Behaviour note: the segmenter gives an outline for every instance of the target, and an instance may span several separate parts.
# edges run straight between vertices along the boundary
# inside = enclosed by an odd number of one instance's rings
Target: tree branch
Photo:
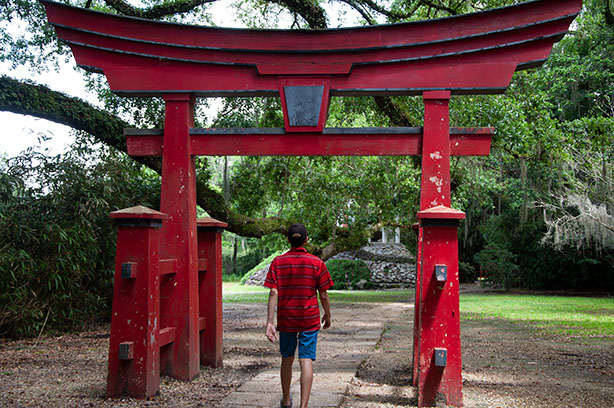
[[[301,16],[308,24],[311,29],[323,29],[327,27],[327,20],[325,11],[316,1],[304,0],[264,0],[284,6],[289,10]]]
[[[0,79],[0,110],[37,117],[65,125],[75,129],[84,131],[94,136],[103,143],[126,152],[126,143],[123,134],[123,128],[130,127],[128,123],[109,113],[101,110],[78,98],[69,96],[52,90],[44,86],[34,84],[30,82],[22,82],[3,75]]]
[[[345,0],[339,0],[347,4],[361,14],[361,15],[369,25],[373,25],[377,24],[377,23],[373,17],[362,7],[363,5],[361,1]]]
[[[107,5],[123,15],[151,19],[158,19],[165,16],[179,14],[189,12],[203,4],[215,2],[217,0],[176,0],[169,2],[164,2],[148,8],[138,8],[134,7],[122,0],[104,0]]]
[[[442,4],[438,1],[420,0],[421,3],[429,7],[440,11],[444,11],[450,14],[451,15],[456,15],[460,13],[456,10],[450,7],[448,7]]]
[[[410,126],[415,125],[411,119],[407,114],[391,97],[383,96],[375,96],[374,100],[379,110],[388,116],[394,126]]]
[[[376,22],[372,21],[365,17],[364,13],[366,13],[362,7],[358,7],[358,3],[359,4],[387,17],[387,18],[393,22],[409,19],[422,4],[418,1],[409,12],[402,13],[398,11],[389,10],[381,6],[374,1],[370,0],[357,0],[356,2],[352,0],[338,0],[349,5],[363,15],[367,21],[371,24],[376,24]]]
[[[78,98],[69,96],[40,85],[15,80],[6,76],[0,76],[0,111],[5,111],[37,117],[66,125],[74,129],[84,131],[91,135],[98,141],[127,153],[126,143],[122,130],[133,125]],[[229,209],[221,194],[209,187],[206,180],[197,180],[197,203],[213,217],[229,223],[229,230],[243,236],[254,237],[260,237],[275,232],[285,233],[290,223],[277,217],[257,219],[245,216]],[[159,158],[152,158],[134,157],[136,161],[149,167],[155,171],[161,174],[161,164]]]

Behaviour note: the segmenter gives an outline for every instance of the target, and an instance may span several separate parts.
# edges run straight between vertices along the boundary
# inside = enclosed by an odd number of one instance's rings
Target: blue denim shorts
[[[317,339],[319,330],[312,330],[314,331],[298,332],[279,332],[280,346],[280,351],[283,358],[294,356],[298,342],[299,355],[299,359],[308,358],[314,361],[316,360],[316,351]]]

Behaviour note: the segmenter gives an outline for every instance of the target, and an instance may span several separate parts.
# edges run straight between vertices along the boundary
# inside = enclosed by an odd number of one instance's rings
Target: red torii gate
[[[205,322],[197,310],[207,308],[198,298],[199,264],[195,202],[196,193],[193,155],[422,155],[422,169],[417,268],[416,310],[414,337],[414,383],[418,388],[419,406],[431,405],[438,391],[444,394],[449,405],[462,406],[462,392],[458,278],[457,226],[464,213],[450,208],[450,155],[489,155],[491,128],[450,128],[448,104],[451,95],[501,93],[506,89],[515,71],[542,65],[555,42],[562,38],[581,7],[581,0],[540,0],[471,14],[422,22],[326,30],[248,30],[179,25],[100,13],[43,0],[49,20],[62,40],[70,45],[78,65],[85,69],[105,74],[113,92],[125,96],[163,96],[166,106],[165,127],[158,130],[125,130],[130,156],[162,156],[161,213],[141,209],[114,213],[116,219],[137,219],[136,226],[145,219],[149,228],[161,226],[160,253],[151,252],[154,266],[149,273],[156,275],[173,270],[177,278],[171,291],[163,293],[168,310],[158,327],[150,328],[151,345],[173,343],[172,353],[163,358],[172,376],[185,380],[193,379],[199,372],[199,329],[221,326],[221,315],[218,310]],[[424,128],[382,128],[334,129],[325,127],[330,96],[378,95],[422,95],[425,105]],[[281,97],[285,129],[194,129],[194,101],[196,97],[226,96],[277,96]],[[119,374],[115,353],[133,359],[129,346],[116,350],[118,344],[135,344],[142,339],[121,339],[126,333],[119,318],[113,318],[107,395],[121,394],[128,380]],[[160,363],[147,365],[151,375],[141,378],[129,392],[140,397],[153,395],[158,389]],[[221,337],[211,336],[208,353],[202,361],[215,365],[221,364]],[[159,291],[152,296],[159,313]],[[218,229],[224,225],[211,220],[209,224]],[[119,258],[116,275],[124,270]],[[148,242],[158,242],[153,231],[151,237]]]

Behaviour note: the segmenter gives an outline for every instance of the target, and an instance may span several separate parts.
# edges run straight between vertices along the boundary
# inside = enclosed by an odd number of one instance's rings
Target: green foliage
[[[517,275],[518,267],[515,263],[515,255],[505,248],[492,243],[488,243],[482,251],[475,255],[475,260],[480,264],[483,271],[485,271],[486,281],[489,284],[500,284],[506,291],[517,284]]]
[[[609,164],[614,157],[614,64],[613,51],[614,26],[607,19],[603,1],[587,1],[573,33],[558,43],[544,68],[516,73],[505,96],[495,96],[453,98],[452,119],[455,125],[485,124],[494,125],[497,131],[489,159],[460,159],[452,170],[453,200],[468,214],[459,235],[461,259],[471,263],[488,263],[494,273],[482,265],[492,283],[504,287],[608,290],[614,288],[614,225],[612,221],[614,212],[612,168]]]
[[[307,226],[311,242],[320,246],[342,242],[351,232],[360,233],[366,231],[367,226],[381,222],[411,224],[416,205],[419,189],[419,171],[410,158],[394,157],[250,157],[235,161],[232,168],[231,203],[237,211],[252,216],[280,216],[291,221],[301,222]],[[355,242],[353,247],[357,248],[367,242],[366,233],[360,242]]]
[[[250,269],[240,280],[241,284],[243,284],[257,271],[267,266],[272,262],[275,257],[280,255],[286,251],[278,251],[261,260],[262,261],[255,266]]]
[[[459,280],[461,283],[470,282],[468,283],[475,282],[477,278],[477,274],[474,266],[465,262],[459,262]]]
[[[32,151],[0,164],[0,335],[19,337],[36,335],[47,319],[46,330],[72,330],[80,328],[86,322],[108,319],[111,303],[116,231],[108,215],[111,211],[140,204],[158,208],[159,178],[124,156],[110,152],[79,149],[65,155],[51,157]]]
[[[222,282],[229,283],[235,283],[240,282],[242,277],[241,275],[233,274],[223,274],[222,277]]]
[[[360,281],[364,281],[364,289],[371,289],[374,287],[371,281],[370,270],[364,261],[358,260],[333,259],[326,262],[327,267],[331,275],[331,279],[334,281],[334,290],[355,289]]]
[[[265,248],[262,249],[258,247],[252,248],[236,256],[236,264],[233,264],[233,247],[228,248],[223,248],[223,274],[228,275],[233,274],[241,278],[255,266],[261,262],[263,258],[265,258],[271,253]]]

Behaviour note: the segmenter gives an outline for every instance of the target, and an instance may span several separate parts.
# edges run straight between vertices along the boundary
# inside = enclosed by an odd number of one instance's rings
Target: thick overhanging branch
[[[22,82],[6,76],[0,76],[0,110],[37,117],[68,126],[74,129],[81,130],[95,136],[100,142],[126,152],[126,144],[122,129],[129,127],[128,123],[78,98],[69,96],[52,90],[47,87],[28,82]]]
[[[0,111],[4,111],[41,118],[65,125],[77,130],[83,131],[91,135],[98,141],[124,152],[127,151],[125,139],[123,135],[123,129],[134,126],[110,113],[100,109],[78,98],[69,96],[52,90],[44,86],[16,80],[6,76],[0,76]],[[253,237],[260,237],[275,232],[284,232],[290,223],[277,217],[259,219],[247,217],[228,208],[220,194],[209,186],[206,180],[197,180],[197,203],[213,217],[229,223],[229,230],[242,236]],[[136,161],[147,166],[157,172],[161,174],[161,161],[157,158],[149,158],[137,157]]]

